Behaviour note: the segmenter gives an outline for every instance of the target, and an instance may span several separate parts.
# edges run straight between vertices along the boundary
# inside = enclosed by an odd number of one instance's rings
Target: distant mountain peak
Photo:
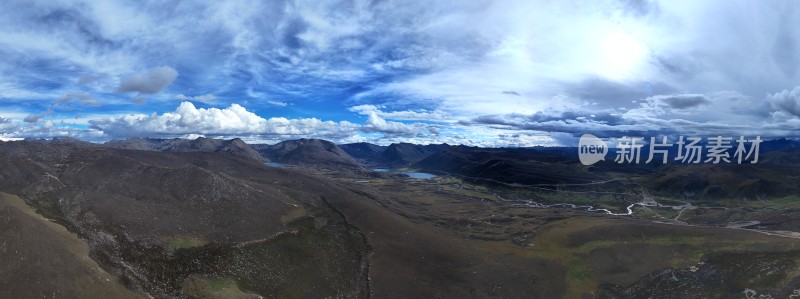
[[[272,161],[289,164],[302,165],[310,165],[324,167],[338,167],[361,168],[360,163],[334,143],[326,140],[302,138],[302,139],[283,141],[273,145],[256,145],[255,148],[264,156]]]

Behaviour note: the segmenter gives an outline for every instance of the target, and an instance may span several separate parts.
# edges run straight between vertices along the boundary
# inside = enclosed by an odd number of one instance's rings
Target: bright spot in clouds
[[[601,46],[602,57],[605,64],[602,68],[603,74],[610,78],[619,80],[624,79],[628,79],[634,74],[637,69],[642,67],[647,57],[647,46],[624,32],[616,31],[607,35],[602,41]]]

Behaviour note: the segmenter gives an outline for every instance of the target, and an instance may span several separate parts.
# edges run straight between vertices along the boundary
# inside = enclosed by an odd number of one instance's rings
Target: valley
[[[638,168],[604,164],[589,168],[577,164],[567,149],[488,149],[440,146],[428,151],[407,145],[389,155],[365,152],[390,148],[360,145],[354,155],[324,140],[287,141],[275,146],[252,146],[234,141],[204,140],[209,146],[193,146],[198,140],[171,140],[168,147],[116,142],[111,146],[66,139],[0,142],[0,189],[4,204],[22,205],[51,226],[60,227],[63,235],[85,243],[85,255],[108,280],[111,290],[94,283],[80,289],[84,292],[113,292],[161,298],[293,297],[404,298],[412,297],[589,298],[698,298],[738,296],[747,290],[783,298],[800,288],[799,202],[793,199],[795,176],[791,171],[760,184],[782,187],[748,198],[748,190],[766,190],[749,182],[746,189],[731,188],[738,198],[719,197],[714,188],[733,186],[724,167],[683,177],[671,174],[682,169]],[[33,222],[16,222],[17,214],[4,212],[3,232],[38,230]],[[695,196],[664,188],[661,177],[678,184],[690,178]],[[17,295],[35,288],[35,281],[25,279],[6,288]],[[42,235],[58,249],[72,242]],[[758,173],[775,171],[772,163],[756,167]],[[71,289],[61,283],[50,287],[68,295]],[[11,260],[18,258],[3,247],[0,258]],[[403,172],[435,175],[414,179]],[[165,141],[149,140],[147,144],[161,144]],[[40,233],[26,235],[35,241]],[[55,265],[58,269],[79,266]]]

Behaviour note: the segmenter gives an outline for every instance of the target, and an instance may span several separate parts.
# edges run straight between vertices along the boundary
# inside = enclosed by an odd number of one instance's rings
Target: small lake
[[[410,172],[398,171],[386,168],[374,168],[376,169],[372,169],[372,171],[377,172],[387,173],[391,172],[395,172],[403,174],[411,178],[418,179],[431,179],[435,177],[436,177],[436,175],[428,173],[418,172]]]
[[[428,173],[418,172],[400,172],[412,178],[417,179],[431,179],[435,177],[436,177],[436,175]]]
[[[267,166],[272,167],[283,167],[284,165],[283,163],[273,162],[269,162],[264,164]]]

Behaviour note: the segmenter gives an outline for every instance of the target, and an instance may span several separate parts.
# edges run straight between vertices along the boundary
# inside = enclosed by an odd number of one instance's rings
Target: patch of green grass
[[[641,218],[646,219],[661,221],[665,219],[673,219],[678,213],[678,211],[672,209],[666,208],[639,207],[638,207],[634,211],[634,215]]]
[[[742,200],[736,201],[736,206],[741,206],[757,208],[771,207],[780,208],[800,208],[800,195],[791,195],[780,198],[771,199],[765,200],[752,200],[746,201]]]
[[[568,272],[568,278],[575,280],[587,280],[591,278],[591,274],[587,267],[585,259],[579,258],[569,260],[566,264]]]
[[[344,297],[346,290],[363,290],[364,285],[361,260],[367,251],[366,242],[359,231],[347,226],[331,217],[329,224],[319,229],[315,229],[313,217],[303,217],[289,224],[298,230],[297,233],[280,235],[266,242],[259,242],[241,247],[236,255],[218,265],[226,275],[231,275],[239,284],[242,289],[260,294],[271,294],[277,297],[288,298]]]
[[[199,276],[192,276],[185,281],[183,291],[186,298],[258,298],[257,295],[243,292],[234,279],[227,277]]]
[[[212,290],[216,292],[222,291],[226,289],[238,289],[238,287],[235,281],[231,279],[225,278],[211,278],[213,279],[208,279],[206,282],[208,287]]]
[[[661,208],[663,209],[657,209],[656,212],[663,217],[668,219],[672,219],[676,217],[678,213],[678,211],[670,208],[665,208],[667,209]]]
[[[669,243],[678,244],[678,243],[683,244],[696,244],[701,242],[702,238],[694,237],[679,235],[671,235],[666,238]]]
[[[168,249],[171,251],[182,249],[186,249],[203,246],[208,242],[200,238],[184,237],[177,237],[179,238],[174,238],[169,241],[168,245]]]
[[[747,199],[747,200],[739,198],[735,199],[730,198],[711,200],[697,200],[691,201],[693,205],[700,207],[739,207],[754,208],[758,209],[763,208],[773,208],[796,209],[800,209],[800,196],[796,194],[778,198],[764,199]],[[665,200],[661,199],[657,199],[658,202],[662,204],[670,204]]]

